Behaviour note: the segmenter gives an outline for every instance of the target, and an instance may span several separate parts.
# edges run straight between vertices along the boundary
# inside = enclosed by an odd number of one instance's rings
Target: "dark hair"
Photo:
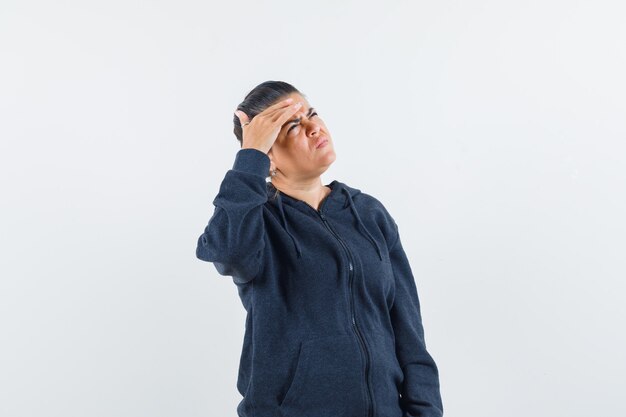
[[[298,93],[305,98],[307,97],[292,85],[286,82],[269,80],[262,83],[253,88],[245,97],[243,101],[237,106],[237,110],[243,111],[248,117],[250,121],[257,115],[287,95],[294,93]],[[234,130],[233,131],[241,147],[243,144],[242,129],[239,117],[233,113]]]

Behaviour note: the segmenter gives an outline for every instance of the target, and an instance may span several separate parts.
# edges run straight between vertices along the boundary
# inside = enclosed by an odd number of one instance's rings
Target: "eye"
[[[292,132],[299,130],[300,126],[300,124],[292,126],[292,127],[288,130],[287,135],[291,135]],[[314,111],[309,117],[309,119],[315,116],[318,116],[318,113]]]

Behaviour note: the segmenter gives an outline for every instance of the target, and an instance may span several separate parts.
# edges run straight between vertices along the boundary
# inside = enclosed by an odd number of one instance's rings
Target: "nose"
[[[315,135],[315,136],[319,135],[320,129],[320,125],[311,120],[306,120],[306,126],[308,136]]]

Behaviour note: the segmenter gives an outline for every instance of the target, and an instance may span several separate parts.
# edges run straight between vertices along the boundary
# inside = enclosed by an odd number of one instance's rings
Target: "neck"
[[[272,180],[272,185],[283,193],[295,199],[303,201],[313,207],[317,210],[321,202],[331,191],[330,187],[328,187],[322,184],[321,177],[316,177],[315,179],[307,181],[287,181],[274,178]]]

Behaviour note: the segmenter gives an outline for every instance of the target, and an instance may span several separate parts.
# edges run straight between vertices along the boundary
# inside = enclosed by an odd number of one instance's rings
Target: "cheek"
[[[291,146],[288,151],[294,161],[298,161],[303,162],[311,158],[312,151],[311,146],[310,139],[308,139],[304,136],[299,136],[296,138],[292,138]]]

